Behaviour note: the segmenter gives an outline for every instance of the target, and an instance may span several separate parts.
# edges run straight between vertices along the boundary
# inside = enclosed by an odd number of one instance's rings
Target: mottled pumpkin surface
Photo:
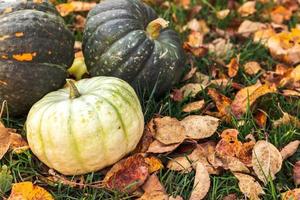
[[[96,171],[114,163],[123,157],[135,148],[143,132],[144,124],[144,119],[140,103],[133,89],[129,84],[124,81],[117,78],[109,77],[96,77],[89,79],[83,79],[75,84],[81,96],[70,100],[70,88],[65,88],[48,94],[34,105],[30,111],[26,122],[27,138],[32,151],[38,158],[51,168],[53,168],[64,174],[70,175],[81,174]]]
[[[48,1],[16,0],[0,0],[0,102],[5,100],[8,102],[10,115],[21,115],[26,113],[34,103],[48,93],[61,87],[65,82],[66,74],[66,70],[71,64],[73,60],[73,47],[74,41],[72,33],[68,30],[63,20],[59,15],[56,10]]]
[[[149,23],[158,17],[152,8],[138,0],[104,0],[89,12],[83,38],[84,54],[87,66],[89,71],[92,76],[103,75],[115,76],[123,79],[129,82],[137,89],[148,89],[150,92],[157,84],[157,94],[162,94],[172,87],[172,85],[178,81],[183,70],[184,61],[184,54],[182,49],[180,40],[176,32],[168,28],[163,29],[157,39],[150,39],[145,30]]]

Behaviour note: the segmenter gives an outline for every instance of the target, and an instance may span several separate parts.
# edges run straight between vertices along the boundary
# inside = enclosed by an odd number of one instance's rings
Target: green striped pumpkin
[[[48,94],[31,108],[26,123],[27,138],[31,149],[38,158],[48,166],[66,175],[77,175],[99,170],[116,162],[134,149],[138,143],[143,133],[144,121],[142,110],[137,96],[129,84],[120,79],[111,77],[93,77],[95,78],[81,80],[77,83],[69,82],[69,88],[65,88]]]

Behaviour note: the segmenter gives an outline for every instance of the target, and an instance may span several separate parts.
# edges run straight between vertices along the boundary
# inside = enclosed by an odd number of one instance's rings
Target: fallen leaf
[[[221,160],[222,160],[223,164],[223,166],[221,166],[225,169],[229,169],[232,173],[233,172],[250,173],[250,171],[243,162],[242,162],[237,158],[230,156],[223,156]]]
[[[254,118],[254,119],[257,125],[262,128],[266,126],[267,120],[267,116],[265,112],[260,110],[259,110],[255,113]]]
[[[215,54],[216,57],[222,58],[226,57],[231,50],[232,50],[233,46],[229,39],[219,38],[217,38],[208,44],[208,46],[209,52]]]
[[[204,36],[205,34],[209,33],[210,30],[205,21],[206,20],[198,20],[194,18],[195,19],[190,20],[187,24],[186,28],[190,30],[195,33],[195,32],[199,33]]]
[[[203,108],[205,104],[205,101],[203,100],[199,100],[201,101],[192,102],[188,104],[187,104],[184,106],[182,111],[185,112],[194,112],[199,110]]]
[[[103,181],[105,187],[116,190],[123,191],[132,192],[134,191],[142,185],[143,185],[147,178],[148,178],[149,172],[148,165],[145,161],[145,159],[141,154],[137,154],[132,156],[131,156],[120,161],[115,164],[109,171],[106,175]]]
[[[262,69],[259,63],[254,61],[250,61],[252,62],[247,62],[244,66],[244,70],[246,74],[250,75],[254,75],[256,74]]]
[[[178,5],[184,8],[185,9],[189,9],[191,2],[190,0],[176,0],[177,5]]]
[[[257,30],[254,34],[253,39],[254,42],[258,42],[266,46],[267,46],[268,41],[272,36],[276,35],[276,33],[274,29],[270,27],[271,28],[266,28],[261,30]]]
[[[223,10],[219,10],[221,11],[216,12],[216,17],[221,20],[225,19],[228,15],[229,15],[230,11],[229,9],[225,9]]]
[[[10,172],[7,166],[5,165],[4,164],[0,170],[0,194],[3,194],[7,192],[11,189],[12,185],[13,177],[10,173]]]
[[[183,94],[183,98],[185,98],[191,96],[189,97],[194,97],[201,91],[205,89],[207,85],[198,83],[189,83],[180,88],[180,90],[182,93]]]
[[[97,4],[94,2],[89,2],[75,1],[71,1],[71,2],[59,4],[56,7],[56,8],[61,15],[63,17],[68,15],[73,12],[80,12],[89,11]]]
[[[266,84],[262,85],[260,84],[262,83],[258,82],[256,84],[246,87],[237,92],[236,96],[231,105],[231,109],[233,113],[236,117],[240,117],[245,113],[246,113],[248,106],[248,104],[250,108],[252,104],[260,97],[265,95],[269,93],[275,93],[277,90],[275,86]]]
[[[178,143],[181,143],[185,138],[185,130],[180,121],[175,118],[168,117],[165,117],[161,118],[155,118],[153,122],[154,122],[155,126],[156,132],[154,136],[158,141],[166,145]]]
[[[156,157],[153,156],[145,158],[145,161],[148,165],[148,169],[150,174],[152,174],[154,172],[158,171],[164,167],[160,159],[159,159]]]
[[[195,170],[196,168],[196,172],[194,180],[194,184],[192,192],[190,197],[189,200],[199,200],[204,199],[204,198],[208,192],[210,187],[210,179],[209,174],[206,168],[201,162],[197,162],[196,165]]]
[[[177,102],[181,102],[184,98],[182,90],[178,89],[173,89],[173,90],[170,95],[170,98],[175,101]]]
[[[289,114],[285,112],[283,112],[283,116],[279,119],[273,122],[273,127],[276,128],[282,125],[285,125],[290,124],[298,128],[300,128],[300,122],[298,118]]]
[[[260,198],[259,196],[263,194],[265,194],[262,187],[261,186],[252,176],[246,174],[238,173],[234,173],[234,176],[238,179],[239,183],[239,185],[238,183],[241,192],[247,197],[252,200],[259,200]]]
[[[242,22],[238,29],[238,34],[240,34],[245,37],[249,37],[252,34],[258,31],[266,28],[266,25],[262,23],[258,22],[253,22],[249,20],[246,20]]]
[[[292,16],[292,12],[288,9],[280,5],[278,6],[270,13],[272,21],[278,24],[282,24],[284,21],[289,20],[290,20],[291,16]]]
[[[150,176],[142,187],[145,193],[138,199],[141,200],[167,200],[169,199],[164,187],[163,186],[160,182],[158,178],[155,174],[154,174]]]
[[[192,171],[192,164],[194,161],[189,159],[189,157],[187,156],[179,156],[181,157],[177,157],[170,160],[167,165],[167,168],[174,171],[180,171],[185,173],[188,172]]]
[[[41,187],[36,185],[32,185],[34,184],[30,182],[20,182],[22,183],[17,183],[13,184],[10,196],[9,196],[8,200],[19,200],[23,199],[30,200],[35,200],[39,199],[46,200],[54,200],[54,199],[51,194]]]
[[[295,185],[300,185],[300,160],[298,161],[294,164],[293,171],[293,178]]]
[[[283,160],[284,160],[291,156],[297,151],[300,144],[300,141],[298,140],[294,140],[296,141],[293,141],[288,144],[284,147],[283,148],[280,152],[281,155]]]
[[[215,103],[218,110],[221,115],[225,117],[230,115],[230,108],[232,101],[232,100],[224,95],[217,92],[217,90],[210,88],[208,90],[208,94],[212,99]]]
[[[168,145],[166,145],[156,140],[154,140],[150,145],[147,151],[149,153],[157,153],[155,154],[162,153],[168,153],[173,151],[181,144],[179,143]]]
[[[185,134],[187,138],[192,139],[197,139],[195,140],[207,138],[214,134],[217,129],[219,125],[219,119],[207,115],[205,116],[195,115],[191,115],[186,117],[181,121],[180,122],[182,126],[183,126],[185,130]]]
[[[202,46],[203,45],[203,41],[204,35],[202,33],[194,31],[193,31],[188,35],[188,39],[186,43],[187,45],[193,48],[198,48]]]
[[[224,199],[221,200],[238,200],[238,198],[236,194],[232,193],[233,194],[230,194],[222,198]]]
[[[18,154],[22,153],[30,148],[28,144],[23,138],[21,135],[13,132],[10,132],[10,148],[13,152]]]
[[[10,137],[10,133],[7,128],[6,129],[3,125],[3,127],[0,127],[0,161],[9,149],[11,142]]]
[[[282,194],[282,196],[281,200],[299,200],[300,198],[300,188],[295,188],[297,189],[290,190]]]
[[[75,17],[75,21],[74,25],[75,29],[79,31],[83,31],[86,23],[86,18],[81,15],[76,15]]]
[[[169,200],[184,200],[181,196],[177,196],[175,197],[171,196],[170,195]]]
[[[154,135],[155,133],[153,119],[148,122],[144,129],[143,135],[135,150],[134,149],[134,153],[145,153],[148,149],[150,145],[153,141],[154,139]]]
[[[239,63],[238,58],[232,58],[230,62],[227,66],[228,70],[228,76],[231,78],[235,77],[237,75],[239,68]]]
[[[300,87],[300,65],[298,65],[290,71],[287,72],[281,80],[279,84],[281,87],[298,88]],[[300,35],[299,36],[300,38]]]
[[[192,66],[190,70],[184,77],[182,80],[183,81],[185,81],[193,77],[193,76],[196,72],[197,71],[197,67],[194,67],[192,63]]]
[[[242,17],[246,17],[250,15],[251,15],[256,12],[256,11],[255,7],[256,3],[255,1],[249,1],[245,2],[240,8],[239,6],[238,12]]]
[[[293,90],[282,90],[282,95],[287,96],[289,96],[300,97],[300,92]]]
[[[255,145],[252,152],[252,159],[253,169],[258,178],[266,184],[270,180],[274,180],[275,178],[276,173],[280,171],[282,164],[282,157],[280,153],[275,146],[268,142],[263,140],[259,140]]]

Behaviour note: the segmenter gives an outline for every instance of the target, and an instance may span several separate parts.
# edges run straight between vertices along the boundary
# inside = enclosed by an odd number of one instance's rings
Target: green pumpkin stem
[[[70,99],[74,99],[80,97],[81,95],[78,90],[76,86],[75,85],[74,81],[69,79],[68,78],[67,83],[70,89],[70,96],[69,94]]]
[[[146,29],[147,35],[148,33],[149,38],[154,40],[158,38],[160,34],[160,31],[165,28],[168,27],[169,22],[165,20],[162,18],[158,18],[154,20],[149,23]]]

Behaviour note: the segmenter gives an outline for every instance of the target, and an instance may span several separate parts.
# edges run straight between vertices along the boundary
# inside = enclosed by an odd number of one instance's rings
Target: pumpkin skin
[[[83,50],[86,63],[91,76],[105,75],[118,77],[132,84],[135,89],[151,90],[156,86],[156,94],[160,95],[170,89],[172,85],[178,82],[183,70],[185,58],[180,39],[176,32],[168,28],[162,29],[157,39],[151,39],[145,31],[148,24],[158,18],[153,9],[139,0],[104,0],[92,9],[88,15],[83,38]]]
[[[72,63],[74,56],[73,50],[74,40],[72,33],[67,28],[63,20],[59,15],[54,6],[47,1],[19,0],[0,0],[0,103],[5,100],[8,102],[9,110],[9,114],[15,116],[26,114],[32,105],[46,94],[60,88],[65,84],[65,80],[67,75],[66,70]]]
[[[135,148],[139,141],[142,135],[144,126],[144,120],[142,110],[138,98],[133,89],[129,84],[120,79],[112,77],[96,77],[89,79],[83,79],[75,84],[81,96],[73,99],[69,99],[69,88],[65,88],[48,94],[34,105],[29,112],[26,124],[27,137],[30,148],[37,157],[48,166],[66,175],[77,175],[99,170],[116,162]]]

